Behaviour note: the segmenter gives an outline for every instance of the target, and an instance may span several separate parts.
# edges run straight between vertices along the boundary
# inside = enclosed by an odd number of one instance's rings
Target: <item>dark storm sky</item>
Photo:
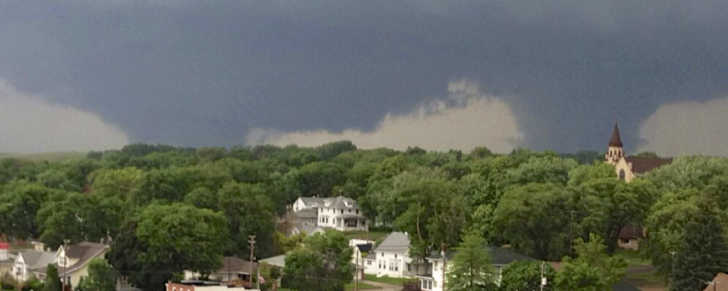
[[[629,151],[654,141],[640,130],[676,126],[664,123],[648,127],[645,120],[668,104],[689,104],[700,115],[707,101],[728,97],[728,1],[578,1],[574,0],[542,1],[499,0],[491,1],[395,1],[385,0],[349,1],[186,1],[111,1],[72,0],[68,1],[0,1],[0,77],[15,94],[37,96],[46,102],[87,112],[124,132],[130,142],[154,142],[193,146],[243,144],[253,128],[285,132],[327,130],[335,133],[348,129],[374,131],[386,115],[406,115],[427,102],[448,98],[448,84],[462,79],[477,85],[481,94],[502,100],[511,108],[523,137],[518,146],[565,151],[604,149],[614,121],[618,119]],[[684,124],[693,118],[688,114],[676,123]],[[15,150],[8,142],[0,152]],[[672,139],[690,140],[690,136],[679,136]],[[701,147],[687,151],[712,151]],[[720,109],[714,119],[722,122]],[[705,121],[696,125],[705,131]],[[671,119],[663,116],[653,122]],[[669,140],[682,147],[680,140]]]

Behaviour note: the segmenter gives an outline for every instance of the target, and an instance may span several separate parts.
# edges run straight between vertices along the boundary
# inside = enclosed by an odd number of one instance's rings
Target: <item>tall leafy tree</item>
[[[518,261],[510,264],[503,269],[501,283],[499,290],[508,291],[533,290],[541,290],[542,276],[547,279],[546,280],[547,285],[543,286],[543,290],[548,291],[554,290],[553,285],[556,272],[551,265],[543,262],[533,261]]]
[[[612,257],[607,254],[603,239],[596,235],[592,234],[587,242],[580,238],[576,239],[575,247],[577,258],[565,257],[562,261],[563,263],[562,268],[555,278],[555,282],[556,290],[593,291],[601,291],[612,290],[612,286],[616,283],[621,280],[625,273],[627,265],[626,261],[619,257]]]
[[[298,290],[308,290],[337,291],[344,290],[344,285],[352,280],[354,268],[351,262],[352,250],[348,245],[347,240],[343,234],[335,231],[328,231],[323,234],[316,234],[307,238],[304,244],[295,250],[287,254],[285,265],[283,272],[283,287]]]
[[[51,264],[49,264],[46,269],[46,277],[44,285],[44,291],[61,291],[62,289],[62,285],[60,280],[58,271],[55,265]]]
[[[520,251],[540,259],[557,259],[567,253],[569,248],[569,216],[563,214],[570,213],[572,209],[569,201],[571,194],[558,184],[543,184],[534,183],[513,188],[504,194],[494,213],[494,227],[503,234],[504,238]]]
[[[728,270],[728,246],[722,226],[717,218],[717,214],[712,205],[707,205],[707,202],[702,202],[696,215],[687,223],[683,240],[675,256],[674,269],[671,273],[671,281],[670,290],[702,290],[705,286],[717,273]]]
[[[456,252],[447,271],[447,282],[448,290],[457,291],[484,290],[493,290],[495,283],[495,272],[490,261],[490,256],[485,239],[478,232],[472,232],[465,235],[462,243],[456,248]]]
[[[118,277],[118,272],[107,262],[103,259],[96,258],[89,263],[88,270],[88,276],[83,279],[79,285],[79,291],[116,291],[116,281]]]

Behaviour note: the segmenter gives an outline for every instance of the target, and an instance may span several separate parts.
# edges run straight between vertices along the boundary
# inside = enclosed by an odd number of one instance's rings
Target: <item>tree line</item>
[[[377,227],[409,232],[412,243],[411,255],[422,258],[444,245],[454,248],[460,245],[465,233],[476,233],[493,245],[509,244],[516,250],[540,260],[561,260],[564,256],[579,257],[575,241],[590,242],[595,235],[603,240],[606,254],[615,252],[619,230],[628,225],[644,226],[648,231],[641,252],[672,282],[697,282],[697,278],[682,279],[674,266],[688,264],[697,252],[713,252],[692,241],[696,238],[722,240],[727,226],[728,188],[728,159],[712,157],[682,157],[629,183],[622,182],[615,175],[613,167],[602,162],[602,156],[594,152],[563,154],[517,149],[507,154],[495,154],[483,146],[465,154],[461,151],[433,152],[414,147],[401,152],[385,148],[366,150],[358,149],[350,141],[340,141],[316,147],[278,146],[185,148],[162,145],[134,144],[118,150],[89,153],[85,158],[52,162],[34,162],[17,159],[0,159],[0,233],[12,239],[39,239],[51,247],[57,247],[66,239],[73,241],[112,241],[109,263],[134,284],[147,290],[160,289],[164,282],[184,270],[211,271],[218,267],[222,255],[235,255],[245,258],[248,254],[248,235],[256,235],[258,242],[254,254],[260,258],[282,253],[290,243],[280,233],[275,221],[297,197],[343,195],[356,199],[364,212]],[[703,272],[699,280],[710,280],[716,271],[726,270],[727,265],[717,253],[713,264]]]

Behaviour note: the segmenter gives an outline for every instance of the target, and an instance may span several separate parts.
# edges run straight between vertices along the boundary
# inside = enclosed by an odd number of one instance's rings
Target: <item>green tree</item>
[[[503,237],[517,249],[539,259],[557,259],[567,253],[569,249],[569,216],[561,214],[571,212],[571,207],[569,201],[571,195],[563,186],[555,184],[542,184],[533,183],[523,186],[512,188],[504,194],[495,211],[493,224],[496,230],[503,233]]]
[[[79,284],[79,289],[82,291],[112,291],[116,290],[116,281],[118,277],[117,271],[104,259],[96,258],[89,263],[88,270],[88,276],[83,279]]]
[[[5,185],[0,193],[0,232],[12,237],[24,239],[37,237],[40,232],[40,226],[36,220],[36,216],[46,200],[51,196],[62,195],[62,191],[51,189],[41,185],[24,181],[16,181]]]
[[[674,269],[671,273],[671,281],[670,290],[701,290],[706,286],[705,282],[711,281],[718,272],[723,272],[728,269],[728,249],[723,228],[718,219],[716,211],[712,205],[705,205],[709,202],[702,202],[697,213],[686,225],[684,238],[675,256]]]
[[[605,246],[602,239],[597,235],[591,234],[587,243],[581,238],[576,239],[574,248],[577,255],[577,258],[566,257],[562,260],[563,264],[562,269],[556,276],[555,281],[555,286],[557,290],[592,291],[599,291],[612,290],[612,286],[616,283],[621,280],[625,273],[627,265],[626,261],[619,257],[611,257],[607,254]]]
[[[275,228],[274,221],[275,220],[272,203],[266,194],[263,188],[258,185],[231,182],[223,186],[218,193],[218,209],[224,214],[228,222],[228,227],[231,238],[230,244],[227,249],[229,253],[245,256],[249,255],[248,235],[256,235],[257,247],[255,248],[256,256],[261,257],[272,255],[273,247],[273,235]]]
[[[542,290],[548,291],[553,290],[554,279],[556,275],[556,273],[552,266],[543,262],[533,261],[518,261],[510,264],[503,269],[500,290],[507,291],[532,290],[540,290],[542,278],[542,274],[547,279],[547,283]]]
[[[44,285],[44,291],[61,291],[62,289],[61,281],[60,280],[58,271],[55,265],[51,264],[48,264],[46,271],[46,277]]]
[[[351,262],[352,250],[348,245],[347,240],[343,234],[335,231],[328,231],[323,234],[316,234],[307,238],[304,244],[295,250],[286,255],[285,267],[283,271],[283,286],[287,288],[298,290],[306,290],[339,291],[344,290],[344,285],[352,281],[354,268]]]
[[[489,253],[485,239],[478,232],[472,232],[465,235],[462,243],[456,248],[456,252],[447,271],[448,290],[459,291],[482,290],[489,290],[494,289],[493,287],[495,280],[495,272],[491,264]]]

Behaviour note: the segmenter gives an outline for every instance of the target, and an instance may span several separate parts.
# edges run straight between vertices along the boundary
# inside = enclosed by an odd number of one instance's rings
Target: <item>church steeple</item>
[[[623,147],[623,146],[620,135],[618,124],[615,122],[614,128],[608,146],[611,147]]]
[[[623,150],[623,146],[620,135],[619,130],[618,124],[615,122],[614,128],[610,139],[608,145],[608,149],[605,155],[605,159],[607,163],[616,164],[624,155]]]

